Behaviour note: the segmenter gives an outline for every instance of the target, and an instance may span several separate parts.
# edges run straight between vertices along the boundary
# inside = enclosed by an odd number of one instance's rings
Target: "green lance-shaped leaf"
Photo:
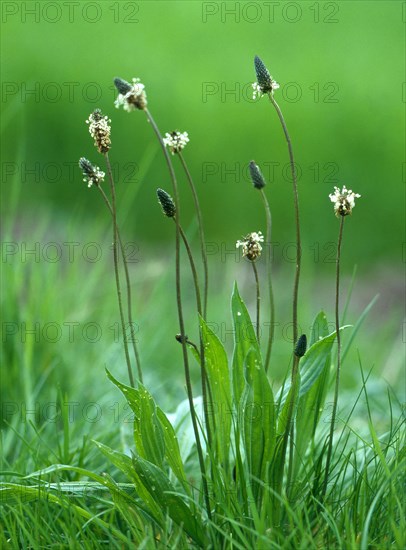
[[[291,429],[292,423],[296,414],[301,383],[299,371],[294,380],[294,384],[290,386],[287,397],[283,405],[277,421],[277,431],[274,456],[271,467],[270,476],[271,487],[277,494],[281,495],[282,484],[284,477],[284,469],[286,458],[288,439]],[[279,523],[280,503],[276,497],[272,497],[272,515],[275,526]]]
[[[243,431],[244,449],[250,474],[254,477],[267,483],[267,474],[274,450],[275,440],[275,407],[273,393],[257,349],[251,348],[248,353],[245,362],[245,387],[240,403],[240,414]],[[260,485],[253,479],[252,484],[254,497],[259,497]]]
[[[160,526],[164,526],[165,517],[161,506],[156,502],[155,495],[151,494],[150,490],[145,486],[144,479],[140,476],[138,471],[134,467],[133,462],[130,457],[122,453],[118,452],[99,442],[95,441],[96,445],[103,454],[134,483],[135,488],[141,501],[139,505],[141,509],[151,515]]]
[[[227,354],[222,344],[218,338],[208,326],[202,317],[200,317],[201,334],[204,346],[205,366],[206,371],[210,388],[209,394],[211,401],[209,404],[209,420],[215,440],[216,458],[221,464],[226,465],[229,458],[230,438],[232,415],[232,401],[230,379]]]
[[[187,480],[182,460],[178,440],[174,428],[162,410],[157,406],[157,415],[162,426],[164,435],[165,447],[165,458],[177,479],[181,482],[183,487],[190,496],[190,485]]]
[[[232,380],[233,386],[234,402],[238,405],[245,387],[244,367],[244,363],[250,349],[253,348],[260,357],[260,352],[258,342],[256,338],[255,331],[247,309],[239,294],[237,285],[235,282],[231,304],[232,314],[234,329],[234,350],[232,364]]]
[[[134,456],[133,461],[134,469],[145,488],[160,507],[163,513],[167,513],[172,520],[179,525],[182,525],[186,532],[193,540],[198,545],[205,546],[206,539],[201,520],[197,514],[194,514],[185,502],[185,496],[178,493],[164,472],[154,464],[145,460],[138,456]]]
[[[155,404],[151,395],[141,385],[140,390],[125,385],[116,380],[111,373],[107,370],[107,374],[110,380],[121,390],[134,414],[134,436],[137,453],[144,458],[158,465],[162,465],[162,461],[164,456],[174,474],[188,493],[190,493],[190,489],[186,477],[180,453],[178,441],[174,429],[162,410]]]
[[[140,384],[136,389],[128,387],[120,383],[107,371],[109,378],[123,393],[134,414],[134,439],[137,453],[141,456],[159,466],[162,467],[165,451],[165,443],[163,429],[157,415],[156,406],[154,400],[145,387]]]

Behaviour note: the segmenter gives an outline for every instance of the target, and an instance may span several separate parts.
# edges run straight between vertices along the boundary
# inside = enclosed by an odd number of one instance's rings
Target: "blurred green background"
[[[276,114],[266,99],[252,102],[250,85],[255,79],[253,57],[259,54],[281,87],[276,93],[290,132],[298,166],[303,244],[303,272],[300,314],[305,331],[320,307],[333,319],[334,246],[339,226],[328,197],[335,185],[345,185],[362,195],[345,227],[343,255],[343,302],[355,264],[358,268],[349,323],[354,320],[378,292],[381,297],[371,313],[344,380],[351,386],[357,377],[359,348],[367,369],[372,366],[393,384],[397,384],[403,356],[402,338],[404,247],[404,3],[396,1],[284,2],[2,2],[2,187],[3,241],[12,247],[3,249],[3,320],[7,322],[2,376],[7,398],[53,390],[44,372],[74,396],[101,400],[107,386],[102,367],[106,365],[126,377],[121,349],[113,338],[117,315],[109,250],[111,235],[109,218],[95,189],[87,190],[76,163],[83,155],[102,167],[103,161],[94,148],[85,121],[96,106],[112,118],[112,159],[117,179],[120,222],[125,239],[133,243],[136,261],[131,267],[135,294],[135,316],[140,326],[140,345],[148,382],[167,408],[184,396],[179,350],[173,338],[177,325],[173,286],[173,229],[157,207],[155,192],[157,186],[172,190],[162,154],[142,112],[128,113],[114,109],[113,77],[139,77],[146,86],[149,107],[162,132],[174,130],[188,131],[191,141],[184,153],[198,188],[210,251],[212,305],[208,315],[211,322],[231,326],[228,310],[232,281],[238,279],[251,308],[252,294],[250,269],[234,255],[235,241],[249,231],[265,230],[262,205],[247,177],[246,166],[252,158],[263,167],[273,218],[275,292],[281,326],[289,322],[294,263],[291,259],[294,236],[292,194],[286,145]],[[65,326],[62,338],[53,344],[50,337],[22,338],[21,323],[76,322],[83,324],[100,321],[105,337],[93,344],[83,336],[71,342]],[[182,222],[195,245],[196,230],[191,197],[180,171]],[[277,335],[274,376],[279,380],[286,373],[289,343],[281,330]],[[96,263],[85,260],[89,242],[97,242],[104,254]],[[193,316],[193,293],[188,279],[184,297]],[[78,243],[71,263],[65,243]],[[30,257],[25,252],[37,243],[40,248]],[[63,256],[55,261],[50,260],[59,249]]]

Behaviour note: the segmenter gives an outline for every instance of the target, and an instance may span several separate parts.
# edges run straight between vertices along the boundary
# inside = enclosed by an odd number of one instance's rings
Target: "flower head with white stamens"
[[[189,141],[188,133],[186,132],[173,131],[169,133],[166,133],[163,139],[165,146],[167,146],[172,154],[178,153],[183,150]]]
[[[330,199],[334,204],[334,210],[337,217],[350,215],[355,205],[355,199],[362,196],[356,193],[355,194],[352,190],[348,190],[344,184],[342,189],[334,186],[334,193],[328,195]]]
[[[139,78],[132,78],[132,84],[116,76],[114,83],[119,93],[119,94],[115,102],[116,109],[122,105],[125,111],[130,112],[136,109],[143,110],[147,107],[147,98],[145,90],[145,85],[141,83]]]
[[[250,233],[245,237],[241,240],[238,240],[236,244],[236,248],[242,247],[242,255],[251,261],[254,261],[261,256],[262,247],[260,243],[264,242],[264,238],[261,232],[259,231]]]

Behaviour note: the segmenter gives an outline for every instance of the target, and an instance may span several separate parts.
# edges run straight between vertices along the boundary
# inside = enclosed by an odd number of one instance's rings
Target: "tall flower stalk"
[[[249,168],[252,182],[254,187],[259,191],[263,203],[266,216],[266,242],[269,248],[268,249],[265,258],[269,297],[270,319],[267,348],[264,365],[265,371],[267,372],[269,368],[271,354],[274,337],[274,329],[275,313],[271,265],[271,240],[272,222],[270,206],[264,190],[266,183],[258,165],[253,160],[249,164]]]
[[[128,316],[131,334],[131,341],[133,346],[133,350],[136,361],[139,382],[143,383],[143,377],[141,367],[141,363],[135,338],[134,324],[131,311],[132,309],[132,300],[131,285],[125,249],[120,233],[118,225],[117,226],[117,236],[123,261],[126,283]],[[113,208],[106,194],[101,186],[97,186],[107,207],[113,218]]]
[[[112,194],[112,201],[111,204],[101,186],[97,186],[103,197],[104,201],[110,212],[115,226],[120,247],[124,269],[126,282],[127,306],[128,323],[130,328],[132,346],[136,363],[139,382],[143,382],[141,363],[136,342],[132,312],[132,299],[131,286],[127,261],[124,246],[120,234],[116,218],[118,213],[114,204],[113,206],[113,191]],[[108,155],[111,145],[111,141],[110,137],[111,129],[109,123],[111,122],[109,118],[103,115],[100,109],[95,109],[86,122],[89,126],[89,134],[93,137],[95,146],[99,153],[104,155],[107,167],[110,164]],[[113,185],[115,200],[115,189],[114,180],[112,177],[112,172],[110,167],[109,174],[111,174],[110,185]],[[119,257],[116,258],[119,262]]]
[[[128,344],[125,326],[121,291],[121,287],[118,266],[118,259],[117,244],[118,238],[116,217],[114,183],[112,176],[110,163],[108,163],[109,178],[112,189],[112,200],[111,211],[113,218],[113,252],[115,276],[116,288],[120,315],[120,319],[123,336],[123,342],[127,368],[130,384],[133,388],[135,385],[128,348]],[[104,180],[105,173],[101,171],[98,167],[91,164],[86,158],[82,157],[79,161],[79,165],[84,175],[84,181],[87,181],[89,188],[93,185],[100,187],[100,185]]]
[[[200,437],[197,416],[194,406],[186,337],[181,294],[180,265],[180,240],[181,236],[180,225],[180,215],[178,186],[175,172],[168,152],[159,129],[147,106],[147,99],[145,91],[145,86],[137,79],[133,79],[133,85],[120,78],[115,78],[114,83],[119,93],[115,103],[116,107],[123,106],[124,110],[130,112],[136,109],[143,110],[149,123],[150,123],[162,149],[166,162],[168,168],[173,189],[176,212],[174,217],[176,226],[175,237],[175,252],[176,296],[180,336],[180,341],[182,346],[182,350],[187,394],[201,473],[206,509],[209,518],[211,518],[211,511],[206,473],[205,462]]]
[[[260,288],[259,281],[258,272],[255,261],[251,262],[251,263],[253,270],[256,286],[256,332],[258,343],[259,345],[260,343]]]
[[[175,154],[178,156],[188,181],[193,197],[197,217],[200,243],[201,255],[204,274],[204,285],[203,308],[202,316],[206,320],[207,312],[208,290],[208,266],[203,222],[200,205],[196,189],[192,177],[185,160],[182,151],[189,141],[187,132],[182,133],[175,131],[166,134],[163,140],[165,144],[173,155]]]
[[[260,58],[256,56],[254,61],[257,80],[253,85],[254,93],[254,99],[258,96],[268,95],[269,99],[276,111],[284,133],[288,149],[293,188],[296,232],[296,266],[293,293],[293,343],[294,349],[298,338],[298,301],[299,285],[301,266],[301,239],[300,228],[299,205],[297,182],[297,176],[291,140],[282,112],[273,95],[274,90],[278,89],[279,85],[272,77],[264,64]]]
[[[118,241],[116,200],[115,185],[108,153],[105,153],[105,157],[107,165],[107,170],[110,184],[112,204],[113,228],[114,226],[113,234],[114,238],[113,243],[113,251],[115,274],[117,293],[120,315],[120,319],[122,328],[125,353],[130,383],[131,387],[135,387],[134,377],[132,371],[128,348],[128,341],[124,318],[124,312],[122,300],[120,279],[119,274],[119,266],[118,246],[117,248]]]
[[[340,292],[340,267],[343,232],[345,217],[351,214],[355,204],[355,199],[361,196],[343,186],[342,190],[336,187],[334,193],[329,195],[330,200],[334,203],[334,210],[337,217],[340,218],[340,223],[337,244],[336,269],[335,302],[335,321],[337,345],[337,363],[334,394],[333,407],[329,435],[324,481],[322,494],[325,495],[328,481],[331,464],[333,444],[333,438],[336,420],[340,378],[341,366],[341,343],[339,302]]]
[[[207,430],[207,438],[210,446],[212,440],[212,436],[210,428],[208,406],[208,394],[210,395],[210,388],[208,384],[205,368],[205,357],[203,341],[200,334],[200,348],[198,351],[200,359],[202,383],[202,392],[204,413]],[[195,290],[197,311],[199,316],[203,316],[199,281],[196,267],[191,248],[186,235],[181,225],[180,226],[180,232],[188,257],[191,269]],[[164,214],[175,221],[176,207],[172,198],[167,192],[162,189],[158,189],[157,194],[158,200]],[[213,405],[211,397],[210,400],[211,410],[213,410]],[[181,341],[181,336],[178,340]],[[186,337],[187,342],[190,343],[187,339]]]
[[[194,282],[196,298],[196,303],[198,314],[202,316],[202,306],[199,281],[198,280],[198,276],[192,252],[187,238],[181,225],[180,226],[180,233],[188,256]],[[159,203],[165,216],[175,220],[176,208],[173,200],[167,192],[160,188],[156,190]]]

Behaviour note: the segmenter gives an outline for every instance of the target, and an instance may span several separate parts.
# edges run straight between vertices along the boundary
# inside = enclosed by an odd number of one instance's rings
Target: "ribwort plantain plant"
[[[280,543],[285,529],[284,520],[288,505],[293,505],[297,496],[290,486],[301,470],[298,460],[304,461],[310,443],[314,443],[315,429],[304,439],[299,423],[294,430],[298,406],[307,408],[314,403],[307,398],[317,388],[319,412],[323,405],[333,342],[337,336],[339,352],[335,391],[335,408],[337,403],[340,365],[340,326],[338,320],[338,258],[337,275],[336,332],[328,334],[325,315],[320,313],[315,320],[308,350],[306,334],[298,336],[297,321],[301,250],[297,182],[291,142],[282,113],[272,94],[278,87],[260,59],[255,57],[257,81],[254,85],[254,95],[267,95],[277,112],[287,141],[293,183],[297,250],[293,303],[293,319],[294,349],[291,379],[275,399],[267,374],[270,363],[273,333],[270,329],[264,362],[260,348],[260,282],[256,262],[261,255],[263,238],[261,232],[251,233],[236,243],[253,267],[256,292],[256,332],[253,327],[248,311],[235,285],[232,302],[235,342],[231,369],[224,347],[206,323],[208,277],[207,258],[204,252],[204,237],[202,217],[196,189],[181,152],[189,140],[187,133],[173,132],[163,138],[147,106],[145,87],[137,78],[131,84],[117,77],[114,82],[119,92],[116,104],[129,112],[137,109],[145,112],[164,153],[174,191],[174,199],[160,187],[157,191],[158,200],[165,216],[174,220],[176,228],[176,290],[179,324],[177,338],[182,347],[188,401],[200,468],[203,499],[186,504],[191,495],[175,433],[162,412],[142,385],[132,389],[120,383],[108,372],[109,377],[123,392],[136,416],[134,430],[136,444],[131,462],[100,444],[99,448],[124,472],[132,477],[143,502],[159,526],[159,502],[150,485],[166,488],[160,495],[161,499],[179,483],[186,493],[172,496],[172,507],[167,500],[166,511],[175,523],[180,521],[177,510],[181,506],[193,521],[185,521],[184,528],[195,544],[202,546],[232,543],[239,547],[244,539],[234,518],[226,530],[218,527],[238,515],[250,518],[259,544],[265,540]],[[199,227],[200,244],[204,274],[204,297],[202,301],[198,274],[191,247],[180,222],[177,178],[167,149],[178,155],[192,190]],[[200,328],[200,348],[190,343],[186,334],[181,295],[180,260],[180,238],[184,243],[193,277]],[[203,417],[199,419],[194,405],[188,356],[189,351],[200,364],[203,396]],[[267,245],[271,240],[271,210],[264,191],[265,181],[257,164],[251,160],[250,173],[254,187],[260,191],[265,210]],[[269,291],[269,312],[272,328],[274,324],[274,307],[270,260],[268,253],[266,273]],[[334,409],[328,445],[325,482],[327,483],[331,457],[332,434],[336,409]],[[252,406],[259,407],[261,414],[259,419],[252,416]],[[321,416],[310,412],[316,427]],[[208,534],[203,530],[206,522],[213,528]],[[341,223],[339,243],[340,252],[342,231]],[[176,485],[170,485],[171,475]],[[209,485],[208,470],[212,478]]]
[[[188,141],[187,133],[172,133],[163,138],[148,108],[145,86],[137,78],[130,83],[118,78],[114,81],[119,93],[115,105],[127,111],[143,110],[161,146],[173,188],[173,197],[160,186],[156,192],[163,214],[175,224],[175,257],[177,324],[172,331],[181,345],[188,411],[180,404],[174,418],[164,413],[143,383],[137,352],[138,380],[132,380],[119,275],[119,247],[127,281],[127,314],[131,326],[131,288],[123,243],[118,227],[116,193],[120,193],[120,184],[115,185],[108,156],[110,145],[110,120],[96,110],[88,121],[98,151],[105,156],[110,182],[110,199],[102,186],[105,173],[82,156],[79,163],[86,182],[98,188],[113,220],[114,260],[117,293],[130,386],[123,384],[107,369],[107,377],[123,394],[133,414],[133,442],[130,452],[113,449],[98,441],[95,445],[120,473],[114,476],[67,464],[59,464],[32,474],[38,481],[36,486],[9,484],[5,489],[5,498],[15,498],[18,490],[29,499],[49,498],[56,505],[66,508],[67,491],[82,495],[91,483],[104,493],[93,516],[86,506],[77,505],[75,510],[87,523],[93,522],[107,533],[109,524],[102,514],[113,511],[121,519],[110,530],[121,547],[169,547],[231,550],[289,548],[345,548],[392,547],[403,543],[403,506],[399,498],[392,495],[399,490],[405,456],[401,451],[401,422],[392,423],[387,445],[383,446],[370,422],[371,443],[352,433],[348,418],[338,441],[333,439],[336,426],[342,353],[341,333],[350,326],[340,326],[340,266],[344,220],[351,212],[359,195],[344,187],[329,195],[340,223],[337,248],[335,294],[335,328],[331,333],[324,311],[317,315],[308,334],[298,334],[298,320],[301,247],[297,183],[291,143],[281,111],[272,95],[278,86],[260,59],[255,57],[257,81],[254,85],[255,95],[267,95],[277,112],[287,142],[293,182],[297,253],[293,297],[293,357],[287,357],[286,382],[276,392],[274,388],[271,351],[274,341],[273,328],[269,332],[263,357],[260,339],[260,316],[268,315],[274,327],[275,317],[270,258],[267,252],[265,274],[270,306],[261,301],[260,284],[263,274],[259,268],[264,237],[260,231],[251,233],[236,243],[251,264],[255,282],[255,324],[235,282],[231,299],[231,314],[234,338],[232,358],[206,319],[208,295],[208,268],[204,244],[203,219],[195,186],[181,152]],[[181,225],[177,178],[169,152],[178,155],[191,187],[198,224],[204,286],[200,286],[201,274],[194,258],[194,249]],[[265,181],[257,164],[251,160],[250,172],[253,185],[261,193],[266,219],[266,244],[271,243],[271,211],[265,192]],[[190,266],[196,300],[196,311],[193,317],[184,314],[182,296]],[[45,476],[65,471],[87,479],[70,483],[68,487],[44,482]],[[372,514],[389,510],[388,535],[370,527]],[[201,380],[202,406],[200,411],[192,386],[192,360],[198,364]],[[323,419],[330,382],[334,384],[333,408],[327,435]],[[198,324],[199,345],[190,341],[186,333]],[[181,242],[185,248],[189,263],[186,269],[181,269]],[[187,445],[179,444],[185,433],[193,434]],[[337,345],[337,365],[332,378],[335,341]],[[175,369],[179,359],[174,357],[170,366]],[[365,378],[357,399],[365,392]],[[372,471],[373,461],[379,465]]]

